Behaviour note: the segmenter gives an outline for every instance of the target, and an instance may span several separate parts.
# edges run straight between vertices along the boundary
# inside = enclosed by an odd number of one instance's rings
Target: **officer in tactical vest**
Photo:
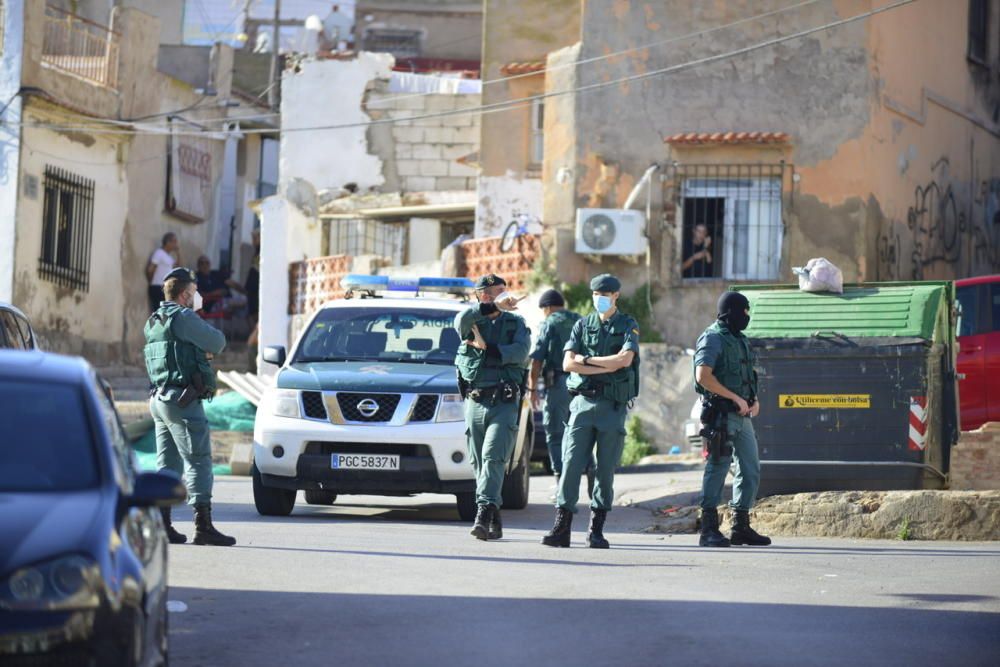
[[[164,283],[165,299],[147,321],[144,331],[146,342],[144,353],[148,375],[153,388],[149,404],[155,427],[158,469],[172,471],[185,479],[189,502],[194,506],[195,528],[194,544],[232,546],[236,541],[214,529],[211,517],[211,500],[213,480],[210,433],[202,402],[215,394],[215,377],[207,355],[221,353],[226,342],[223,334],[200,318],[195,312],[202,306],[194,272],[178,267],[169,273]],[[187,538],[172,526],[170,507],[161,510],[170,542],[174,544],[185,543]]]
[[[547,448],[557,489],[563,466],[562,441],[565,425],[569,417],[569,396],[566,384],[568,375],[563,369],[564,347],[569,340],[574,325],[581,318],[577,313],[565,309],[565,302],[561,293],[553,288],[541,294],[538,304],[546,318],[541,325],[538,337],[530,356],[532,360],[528,390],[530,394],[533,409],[543,408],[543,419]],[[544,378],[545,393],[544,404],[539,394],[539,377]]]
[[[697,392],[703,397],[702,432],[706,458],[703,485],[700,546],[727,548],[730,544],[764,546],[771,544],[771,539],[760,535],[750,527],[749,512],[755,501],[760,478],[760,466],[757,441],[751,419],[758,415],[756,359],[743,332],[750,322],[750,304],[745,296],[737,292],[725,292],[718,301],[718,318],[698,339],[693,363]],[[730,540],[719,531],[718,507],[733,457],[736,462],[731,507],[734,512],[734,521]]]
[[[596,481],[591,504],[591,521],[588,542],[591,548],[608,548],[609,544],[602,534],[607,512],[612,508],[614,472],[624,447],[626,413],[631,401],[638,395],[639,347],[639,329],[636,320],[616,309],[621,285],[616,277],[603,273],[590,282],[595,310],[575,324],[564,352],[563,369],[571,374],[567,384],[571,398],[570,415],[563,441],[563,469],[556,506],[555,526],[541,541],[548,546],[569,547],[572,517],[576,510],[581,476],[589,461],[596,444]]]
[[[514,452],[519,425],[520,406],[527,375],[526,365],[530,344],[530,333],[521,317],[511,312],[520,300],[506,293],[506,282],[498,276],[491,274],[480,278],[474,286],[479,304],[456,315],[455,326],[463,342],[459,347],[456,362],[460,390],[464,399],[468,450],[476,478],[477,513],[471,534],[481,540],[502,538],[502,526],[499,508],[502,504],[501,492],[507,463]]]

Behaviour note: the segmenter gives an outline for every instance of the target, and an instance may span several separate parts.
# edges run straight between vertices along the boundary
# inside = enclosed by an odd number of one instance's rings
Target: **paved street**
[[[647,509],[619,508],[609,517],[611,551],[584,549],[585,515],[578,515],[572,550],[544,548],[538,542],[553,516],[547,499],[552,478],[534,477],[531,507],[523,512],[505,512],[505,538],[500,542],[478,543],[456,519],[451,496],[422,496],[415,499],[347,497],[332,508],[315,508],[300,502],[292,516],[282,520],[259,517],[252,507],[249,478],[220,478],[216,484],[216,515],[221,529],[241,540],[235,549],[171,546],[171,599],[185,603],[188,610],[171,614],[171,656],[174,665],[478,665],[777,665],[840,664],[863,665],[996,665],[1000,649],[1000,547],[995,543],[928,543],[822,539],[777,539],[777,547],[703,551],[694,535],[668,536],[638,532],[649,523]],[[693,472],[621,475],[618,484],[623,498],[653,489],[690,486]],[[179,528],[192,534],[183,509]]]

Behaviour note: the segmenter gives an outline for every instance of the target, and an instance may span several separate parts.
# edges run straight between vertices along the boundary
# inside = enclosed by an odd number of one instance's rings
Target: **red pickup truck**
[[[961,430],[972,430],[989,421],[1000,421],[1000,274],[956,281],[957,298],[961,306],[961,315],[958,335],[959,349],[957,370],[961,378],[959,384]]]

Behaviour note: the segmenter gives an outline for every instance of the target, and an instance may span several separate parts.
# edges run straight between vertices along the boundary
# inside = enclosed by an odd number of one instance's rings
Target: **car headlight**
[[[442,396],[436,421],[439,422],[452,422],[464,420],[464,403],[460,395],[456,394],[447,394]]]
[[[287,390],[280,389],[275,390],[271,398],[272,408],[272,414],[280,417],[301,418],[300,408],[299,393],[297,390]]]
[[[97,562],[79,555],[71,555],[18,570],[0,584],[0,608],[24,611],[93,608],[99,606],[100,572]]]

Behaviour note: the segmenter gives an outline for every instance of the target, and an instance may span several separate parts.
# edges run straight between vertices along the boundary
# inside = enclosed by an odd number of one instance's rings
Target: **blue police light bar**
[[[469,278],[422,277],[418,278],[406,277],[395,277],[371,275],[349,274],[341,280],[341,287],[348,291],[364,291],[375,292],[384,291],[407,292],[428,292],[463,293],[474,289],[474,284]]]

